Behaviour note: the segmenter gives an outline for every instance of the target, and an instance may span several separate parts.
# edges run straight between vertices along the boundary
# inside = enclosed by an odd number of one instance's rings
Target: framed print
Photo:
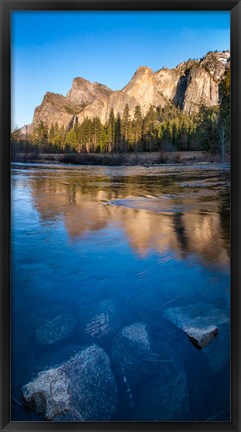
[[[241,53],[239,0],[125,2],[1,0],[2,93],[1,116],[1,362],[1,431],[42,430],[218,430],[240,431],[240,270],[240,65]]]

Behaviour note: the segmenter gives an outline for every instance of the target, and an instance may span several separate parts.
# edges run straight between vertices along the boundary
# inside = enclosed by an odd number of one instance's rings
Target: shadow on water
[[[13,166],[12,179],[12,374],[13,420],[35,420],[35,415],[22,408],[21,387],[43,370],[61,364],[78,349],[93,342],[91,332],[98,331],[98,323],[92,323],[91,316],[101,316],[100,306],[108,309],[113,302],[115,316],[110,333],[96,342],[111,356],[114,338],[123,327],[136,322],[143,322],[148,325],[153,342],[153,354],[144,360],[148,366],[151,362],[153,374],[147,375],[141,383],[133,384],[131,401],[121,375],[113,364],[119,391],[118,405],[113,420],[165,420],[163,400],[163,391],[172,406],[178,399],[170,389],[177,385],[185,395],[182,415],[170,410],[168,419],[192,421],[227,421],[229,417],[229,339],[222,342],[222,336],[203,350],[198,350],[190,343],[185,333],[162,317],[164,309],[199,303],[207,303],[229,315],[230,299],[230,236],[229,215],[230,199],[228,166],[202,164],[194,166],[167,166],[151,168],[135,167],[76,167],[20,165]],[[40,347],[36,339],[36,331],[47,322],[71,309],[79,325],[69,337],[51,346]],[[174,362],[172,376],[176,377],[174,382],[166,365],[162,362],[163,358]],[[211,349],[212,344],[216,350],[217,360]]]

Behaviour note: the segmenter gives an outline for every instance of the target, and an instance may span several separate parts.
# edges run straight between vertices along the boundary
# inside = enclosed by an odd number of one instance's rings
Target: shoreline
[[[56,164],[61,163],[65,164],[88,165],[117,166],[151,166],[167,164],[178,164],[183,163],[188,164],[201,162],[205,162],[209,163],[214,162],[222,162],[221,157],[220,155],[216,154],[205,153],[200,151],[181,151],[179,152],[156,152],[148,153],[150,152],[134,153],[109,153],[97,154],[93,153],[85,154],[51,154],[41,153],[37,154],[33,153],[16,153],[11,155],[11,162],[18,162],[26,163],[30,162],[35,163],[49,163]],[[223,162],[230,162],[227,157]]]

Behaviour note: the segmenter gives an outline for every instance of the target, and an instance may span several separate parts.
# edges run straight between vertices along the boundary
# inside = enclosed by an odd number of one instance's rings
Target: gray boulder
[[[119,373],[123,378],[124,382],[128,385],[132,386],[137,384],[147,377],[153,369],[149,361],[151,358],[151,342],[148,327],[143,323],[135,323],[133,324],[122,329],[122,330],[114,339],[112,347],[112,359]]]
[[[111,368],[109,356],[102,349],[95,345],[94,344],[76,354],[60,367],[41,372],[34,380],[23,386],[22,393],[25,406],[29,407],[37,413],[42,413],[46,420],[63,421],[90,421],[109,420],[115,411],[117,400],[117,392],[116,383]]]
[[[201,349],[208,345],[217,336],[218,332],[218,328],[213,325],[211,325],[204,328],[198,327],[188,327],[190,326],[183,327],[183,329],[189,338],[190,340],[196,348]]]
[[[220,310],[209,304],[203,303],[198,303],[187,306],[170,308],[165,310],[163,314],[166,319],[170,320],[173,324],[186,333],[187,336],[196,348],[201,349],[208,345],[217,337],[219,330],[218,331],[219,326],[229,322],[229,318]]]
[[[77,324],[77,320],[75,316],[71,313],[67,312],[56,316],[53,320],[48,321],[36,330],[36,339],[39,344],[44,345],[52,345],[56,343],[61,342],[67,339],[72,334],[75,329]]]

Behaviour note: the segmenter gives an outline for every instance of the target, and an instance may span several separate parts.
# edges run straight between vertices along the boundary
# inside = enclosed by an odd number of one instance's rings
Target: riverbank
[[[121,165],[132,166],[142,165],[149,166],[158,164],[175,163],[211,162],[221,162],[221,158],[220,155],[214,155],[200,151],[183,151],[181,152],[157,152],[127,153],[123,153],[85,154],[51,154],[41,153],[37,154],[33,153],[18,153],[12,154],[12,162],[18,162],[65,163],[84,165],[96,165],[119,166]]]

